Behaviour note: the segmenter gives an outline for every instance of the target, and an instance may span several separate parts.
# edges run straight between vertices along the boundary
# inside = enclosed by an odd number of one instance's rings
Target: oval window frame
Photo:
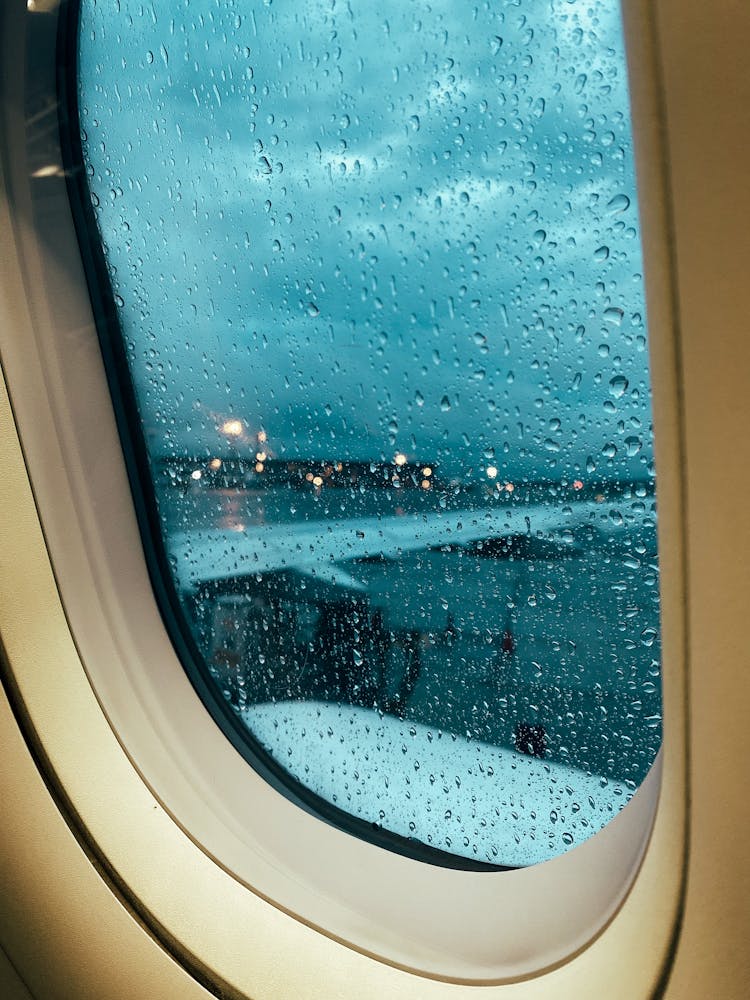
[[[406,955],[387,922],[379,927],[368,893],[358,887],[353,906],[342,906],[330,884],[315,885],[315,874],[350,876],[352,839],[285,804],[271,825],[281,827],[287,820],[309,836],[313,879],[307,883],[288,863],[284,890],[264,891],[261,869],[278,877],[281,866],[257,830],[254,847],[257,870],[246,877],[237,871],[227,847],[232,838],[247,852],[246,830],[238,823],[237,786],[226,795],[212,786],[211,775],[186,774],[183,752],[195,749],[198,726],[202,756],[218,754],[219,772],[248,791],[247,768],[219,733],[191,690],[153,606],[130,499],[123,490],[127,481],[95,338],[85,282],[77,260],[76,242],[64,202],[62,178],[50,176],[41,183],[30,179],[25,147],[18,143],[9,169],[15,204],[27,213],[16,231],[25,283],[45,300],[27,327],[33,348],[27,352],[12,343],[4,356],[12,373],[13,402],[66,611],[89,677],[109,722],[145,781],[180,828],[205,852],[255,893],[336,938],[386,961],[430,975],[462,981],[498,981],[526,976],[564,960],[589,941],[618,908],[645,849],[657,794],[637,797],[609,827],[581,847],[545,865],[500,876],[448,871],[443,891],[430,884],[437,876],[436,870],[362,844],[356,865],[367,864],[369,886],[397,884],[420,901],[420,919],[428,912],[424,941],[409,940]],[[643,805],[639,823],[625,833],[626,849],[613,852],[619,865],[604,865],[597,906],[573,930],[569,912],[554,914],[558,939],[552,946],[536,925],[533,943],[513,939],[512,926],[504,938],[504,956],[496,955],[497,927],[483,949],[473,940],[462,955],[443,918],[450,911],[465,930],[467,909],[483,915],[495,909],[526,907],[532,921],[548,909],[556,880],[552,867],[557,865],[562,885],[568,885],[574,870],[592,880],[594,845],[606,855],[614,848],[601,842],[608,830],[616,832],[638,811],[631,807],[639,800]],[[33,79],[49,78],[48,48],[31,46],[40,62]],[[156,650],[165,668],[158,685],[151,682],[148,667]],[[272,799],[253,784],[254,821]],[[493,890],[494,903],[479,891],[480,884],[501,878],[504,891]],[[538,873],[540,911],[531,906],[533,872]],[[77,352],[68,351],[71,335],[85,331],[84,344]],[[170,716],[176,702],[186,710],[181,727]],[[319,919],[305,911],[305,893],[314,901]],[[34,680],[26,678],[24,692],[34,704]],[[102,419],[92,433],[89,404]],[[49,412],[39,419],[39,399],[49,400]],[[667,508],[678,509],[678,497],[667,491]],[[357,900],[367,899],[367,914],[358,912]],[[443,896],[441,907],[426,904],[437,896]],[[416,871],[430,873],[423,887]],[[319,849],[315,829],[327,843]],[[611,893],[611,875],[619,889]],[[299,855],[297,843],[286,846]],[[386,857],[385,870],[376,863]]]

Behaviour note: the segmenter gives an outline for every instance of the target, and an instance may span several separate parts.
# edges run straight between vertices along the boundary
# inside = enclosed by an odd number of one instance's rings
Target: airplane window
[[[235,3],[200,0],[163,9],[131,0],[112,5],[80,0],[78,15],[77,116],[86,211],[78,221],[106,276],[100,330],[131,463],[155,584],[191,678],[219,723],[252,763],[285,793],[332,824],[415,857],[470,868],[522,866],[563,854],[602,828],[634,794],[655,759],[662,738],[655,488],[645,305],[625,61],[618,0],[501,0],[478,3],[412,0]]]

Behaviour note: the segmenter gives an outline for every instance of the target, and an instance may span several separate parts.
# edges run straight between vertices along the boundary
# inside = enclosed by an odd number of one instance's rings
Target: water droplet
[[[451,408],[451,403],[449,397],[446,395],[442,397],[440,404],[441,411],[448,412]]]
[[[610,393],[614,398],[621,398],[627,390],[629,383],[627,378],[622,375],[616,375],[609,381]]]
[[[599,262],[603,262],[609,258],[610,252],[609,247],[605,246],[601,246],[594,252],[594,259]]]
[[[635,436],[630,436],[625,439],[626,453],[628,457],[634,457],[642,450],[642,438]]]
[[[605,310],[603,314],[605,321],[617,326],[621,325],[624,316],[624,312],[621,308],[615,307],[610,307]]]
[[[658,637],[658,633],[656,629],[651,627],[647,627],[641,631],[641,644],[650,648],[654,643]]]
[[[630,207],[630,198],[624,194],[618,194],[611,199],[608,203],[607,208],[610,214],[616,214],[624,212]]]

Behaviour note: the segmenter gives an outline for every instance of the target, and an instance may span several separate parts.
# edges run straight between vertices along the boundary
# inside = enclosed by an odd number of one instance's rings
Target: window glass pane
[[[85,169],[140,413],[158,516],[180,600],[218,696],[294,782],[375,828],[480,864],[523,865],[551,858],[594,834],[627,802],[646,774],[660,746],[659,617],[653,457],[644,292],[624,52],[617,0],[460,3],[450,0],[192,1],[166,8],[129,0],[113,4],[82,0],[78,91]]]

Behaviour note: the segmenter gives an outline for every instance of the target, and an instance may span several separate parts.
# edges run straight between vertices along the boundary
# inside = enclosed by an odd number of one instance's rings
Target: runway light
[[[259,462],[264,462],[267,458],[267,453],[264,451],[260,451],[256,453],[256,460]]]
[[[256,473],[262,473],[264,470],[264,466],[263,462],[259,461],[255,464],[255,469]]]
[[[515,487],[514,484],[509,482],[510,483],[507,483],[505,487],[506,491],[510,493],[514,492]]]
[[[486,470],[486,474],[488,478],[493,479],[497,477],[498,473],[498,469],[494,466],[489,466]]]
[[[579,491],[583,488],[584,484],[583,483],[580,479],[576,479],[573,483],[573,489],[577,491]]]
[[[222,424],[220,429],[222,433],[230,437],[238,437],[242,435],[244,429],[242,421],[238,419],[227,419]]]
[[[307,472],[305,478],[307,482],[313,482],[314,478],[313,473],[311,472]]]
[[[313,485],[319,488],[323,485],[323,481],[322,477],[318,475],[318,476],[313,477]]]
[[[429,490],[431,486],[430,480],[428,479],[423,479],[421,483],[421,487],[425,490]]]
[[[424,477],[428,478],[432,475],[433,471],[431,467],[427,466],[422,468],[422,473]]]
[[[394,462],[397,466],[401,467],[405,465],[407,461],[407,456],[403,453],[397,453],[394,457]]]
[[[209,465],[212,470],[219,470],[222,466],[222,462],[220,458],[214,458],[210,461]]]
[[[191,478],[195,481],[199,481],[202,477],[202,473],[200,469],[196,469],[191,472]]]

